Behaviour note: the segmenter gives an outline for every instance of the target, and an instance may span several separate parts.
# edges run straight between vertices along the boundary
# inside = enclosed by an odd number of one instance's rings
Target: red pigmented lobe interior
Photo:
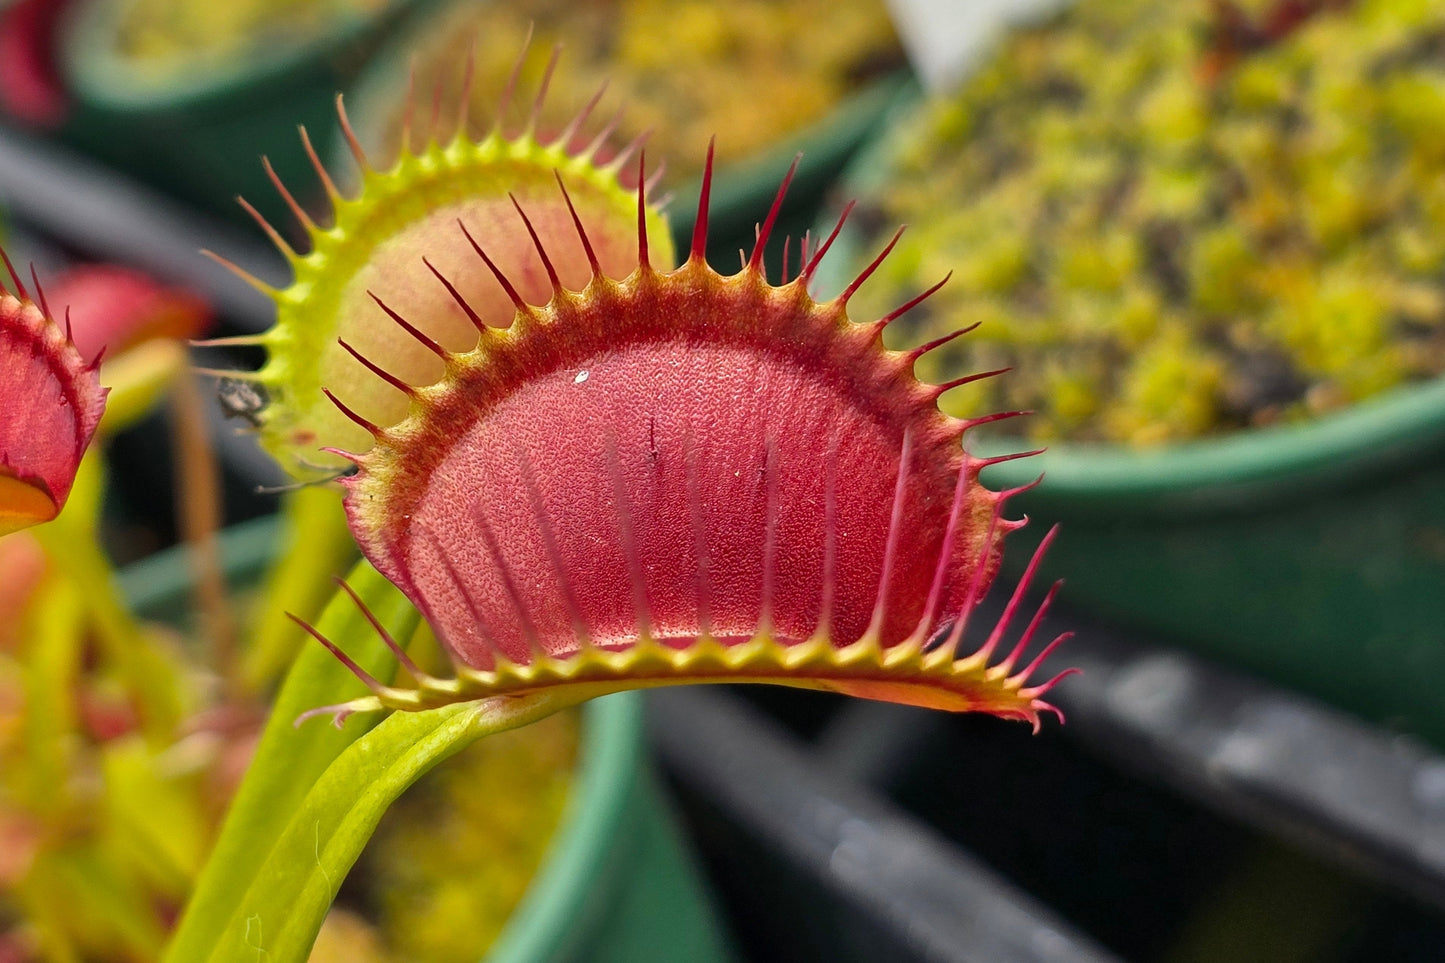
[[[410,594],[462,662],[486,669],[495,650],[517,663],[529,662],[535,648],[560,657],[575,652],[582,636],[605,648],[626,647],[648,628],[654,636],[682,645],[707,630],[726,643],[747,640],[765,623],[782,643],[802,642],[821,630],[838,646],[859,639],[875,618],[906,432],[911,454],[880,632],[884,645],[900,642],[917,628],[936,576],[963,458],[956,431],[896,366],[883,371],[881,354],[862,329],[840,329],[835,318],[808,302],[803,325],[778,324],[770,310],[797,311],[800,303],[777,293],[758,302],[754,326],[736,311],[713,315],[714,304],[681,285],[629,307],[633,326],[609,324],[611,341],[589,344],[601,318],[572,319],[572,337],[543,329],[518,341],[546,346],[477,365],[470,385],[465,372],[426,427],[433,451],[396,450],[393,462],[368,483],[369,454],[348,501],[354,516],[380,518],[362,543],[379,568]],[[965,594],[988,537],[996,498],[969,479],[948,566],[947,589],[932,624]],[[984,564],[990,576],[997,556],[993,545]]]
[[[80,356],[67,344],[64,334],[33,304],[0,291],[0,385],[6,389],[0,403],[0,474],[9,474],[41,488],[58,506],[65,500],[84,449],[99,420],[104,396],[92,371],[83,369]]]

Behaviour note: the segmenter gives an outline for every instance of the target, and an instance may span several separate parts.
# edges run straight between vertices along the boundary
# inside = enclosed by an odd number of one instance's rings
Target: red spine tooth
[[[598,154],[616,131],[621,121],[623,109],[620,105],[607,122],[581,152],[581,156],[592,158]],[[628,155],[619,153],[619,157]]]
[[[269,179],[295,218],[308,232],[315,233],[320,230],[316,223],[299,203],[278,175],[268,157],[262,156],[262,165]]]
[[[224,268],[249,286],[266,296],[273,299],[278,298],[281,292],[273,286],[261,280],[225,257],[207,249],[202,249],[199,253]]]
[[[517,57],[502,90],[494,120],[494,132],[501,134],[506,115],[515,96],[520,78],[535,32],[535,23],[529,23]]]
[[[565,201],[570,215],[594,278],[602,276],[602,268],[590,239],[570,195],[567,190],[559,172],[553,171]]]
[[[1008,373],[1012,368],[1001,368],[988,371],[974,373],[930,386],[930,392],[935,398],[955,388]],[[1027,412],[1005,412],[995,416],[985,416],[990,420],[995,421],[1027,414]],[[989,422],[978,419],[969,423],[970,427]]]
[[[344,101],[344,94],[338,93],[335,100],[335,105],[341,130],[344,140],[358,167],[364,175],[374,172],[373,166],[362,147],[348,116]]]
[[[0,260],[3,264],[13,284],[15,293],[20,300],[29,300],[29,295],[13,263],[4,249],[0,247]],[[3,286],[0,286],[0,292],[3,292]]]
[[[787,191],[801,161],[802,155],[798,154],[794,159],[782,181],[766,218],[758,232],[753,252],[747,266],[749,270],[757,271],[761,269],[764,251],[783,206]]]
[[[343,198],[339,190],[318,155],[313,145],[307,127],[300,125],[298,131],[305,152],[328,198],[334,205],[340,202]]]
[[[543,104],[561,53],[561,44],[554,46],[551,51],[528,116],[526,130],[528,134],[534,134],[538,128]]]
[[[484,334],[488,331],[488,327],[455,286],[441,271],[434,266],[428,258],[422,257],[423,263],[434,277],[442,284],[451,298],[466,315],[478,332]]]
[[[368,291],[368,295],[377,306],[394,322],[419,343],[425,347],[439,358],[445,361],[449,359],[449,352],[434,340],[404,318],[401,314],[390,307],[375,293]]]
[[[807,283],[811,281],[821,261],[843,228],[847,219],[856,205],[856,201],[849,201],[843,209],[834,227],[828,236],[817,249],[802,275]]]
[[[560,292],[562,288],[561,281],[553,264],[540,240],[534,227],[515,195],[509,194],[509,198],[521,219],[546,272],[554,293]]]
[[[943,287],[952,278],[952,271],[944,278],[932,286],[909,300],[875,322],[879,330],[880,336],[883,329],[903,315],[925,301]]]
[[[375,438],[380,438],[384,433],[384,429],[359,415],[352,409],[342,402],[328,388],[321,388],[323,395],[340,410],[343,415],[357,425],[368,432]]]
[[[554,142],[565,151],[571,151],[573,142],[605,94],[608,88],[608,82],[604,80],[593,95],[573,117],[560,133]]]
[[[838,301],[845,305],[856,292],[879,267],[892,251],[904,233],[905,227],[899,227],[890,240],[880,252],[845,289],[838,297]]]
[[[501,286],[516,308],[518,312],[525,313],[530,310],[530,306],[525,302],[507,277],[484,251],[462,221],[458,220],[458,225],[475,253],[484,263]]]
[[[266,235],[271,242],[283,256],[292,259],[297,258],[297,252],[279,233],[271,223],[247,200],[243,197],[237,196],[236,201]]]
[[[410,398],[415,399],[418,395],[416,387],[391,374],[381,367],[364,356],[345,340],[338,340],[339,344],[344,350],[372,373],[405,394]]]
[[[647,210],[646,195],[646,154],[644,150],[639,154],[638,169],[637,202],[638,262],[639,269],[645,273],[650,270],[648,234],[646,227]]]
[[[1037,608],[1033,617],[1021,635],[1015,647],[1001,665],[1011,672],[1013,667],[1026,651],[1062,584],[1061,579],[1052,585]],[[1026,679],[1051,652],[1047,646],[1032,662],[1021,671],[1020,675]]]

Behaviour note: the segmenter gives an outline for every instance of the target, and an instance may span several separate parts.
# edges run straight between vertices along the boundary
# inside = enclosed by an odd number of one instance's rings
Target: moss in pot
[[[205,4],[191,0],[92,0],[71,5],[59,27],[55,55],[58,71],[74,106],[60,132],[63,139],[161,190],[224,216],[236,217],[234,198],[237,191],[254,196],[267,214],[280,217],[285,208],[263,193],[267,180],[254,160],[261,153],[287,178],[303,177],[308,162],[293,134],[297,123],[315,128],[325,150],[330,145],[333,95],[362,68],[381,41],[428,0],[306,0],[300,3],[248,0],[242,3]]]
[[[521,899],[544,856],[567,803],[578,746],[577,713],[556,714],[528,727],[478,742],[404,795],[386,816],[356,866],[364,889],[362,903],[374,909],[382,944],[396,960],[426,960],[432,963],[475,963],[495,941]]]
[[[1228,54],[1236,27],[1215,3],[1118,5],[1084,2],[1051,26],[1021,33],[956,96],[931,105],[892,133],[887,187],[869,197],[883,220],[909,222],[909,232],[864,299],[875,305],[953,267],[952,281],[893,333],[900,344],[939,336],[953,315],[997,322],[928,357],[924,374],[970,363],[995,368],[1027,359],[1025,374],[960,391],[955,401],[1033,410],[1025,429],[1034,441],[1105,442],[1140,447],[1313,418],[1400,384],[1431,379],[1445,370],[1445,194],[1441,188],[1445,99],[1439,50],[1445,15],[1424,5],[1413,17],[1402,5],[1364,2],[1330,5],[1286,30],[1252,40],[1249,50]],[[939,206],[937,191],[964,201]],[[1268,22],[1271,3],[1252,16]]]
[[[251,57],[277,43],[291,45],[317,37],[340,23],[370,19],[387,6],[391,0],[304,0],[297,2],[254,0],[225,4],[203,4],[179,0],[131,0],[123,5],[115,39],[115,54],[131,62],[138,73],[151,76],[159,87],[167,84],[169,75],[228,63],[238,58]]]

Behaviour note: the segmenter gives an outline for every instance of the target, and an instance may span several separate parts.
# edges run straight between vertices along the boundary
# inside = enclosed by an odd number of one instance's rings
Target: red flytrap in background
[[[85,264],[73,267],[59,275],[51,286],[50,299],[65,310],[76,346],[88,362],[96,361],[103,351],[107,361],[143,342],[158,339],[184,339],[200,335],[212,319],[213,309],[203,297],[183,288],[169,287],[136,270],[112,264]]]
[[[56,70],[53,51],[57,26],[70,0],[19,0],[10,4],[0,4],[0,112],[28,125],[49,129],[58,128],[70,113],[70,103]]]
[[[104,411],[106,390],[100,387],[96,361],[86,362],[67,332],[50,315],[46,298],[36,281],[34,300],[9,260],[1,253],[13,290],[7,290],[0,277],[0,536],[54,518],[66,501],[81,460]]]

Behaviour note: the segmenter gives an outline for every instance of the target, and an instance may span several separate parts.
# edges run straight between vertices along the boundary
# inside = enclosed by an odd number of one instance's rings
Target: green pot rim
[[[485,959],[485,963],[541,963],[555,958],[563,948],[578,941],[569,928],[575,925],[598,927],[606,919],[584,909],[598,898],[593,886],[628,858],[632,837],[625,832],[644,772],[644,711],[640,692],[624,692],[592,700],[583,706],[583,727],[577,771],[562,820],[533,880]],[[173,548],[126,567],[119,575],[121,588],[139,612],[154,617],[183,607],[193,574],[185,551]],[[279,542],[280,526],[276,518],[267,517],[240,524],[221,534],[221,548],[228,577],[239,581],[260,576]]]
[[[1444,377],[1391,390],[1304,423],[1252,429],[1150,449],[1132,449],[1118,444],[1052,444],[1041,455],[989,467],[985,477],[992,487],[1014,487],[1044,477],[1029,495],[1029,505],[1065,512],[1111,517],[1166,516],[1259,510],[1295,499],[1337,491],[1348,486],[1386,481],[1445,451],[1445,381]],[[903,90],[839,181],[835,195],[844,199],[867,196],[887,180],[899,140],[889,134],[925,105],[916,88]],[[821,265],[813,288],[819,296],[833,296],[851,279],[844,271],[857,260],[866,242],[855,220],[848,222]],[[972,452],[987,455],[1036,449],[1038,444],[1023,438],[996,438],[968,445]],[[818,224],[817,236],[826,237],[836,222],[841,203]]]
[[[717,170],[712,187],[709,217],[710,233],[715,236],[762,220],[794,155],[803,154],[791,191],[829,182],[874,129],[903,92],[919,89],[910,71],[902,69],[868,82],[833,107],[827,114],[787,136],[784,141]],[[368,153],[379,150],[385,105],[406,88],[410,51],[431,24],[423,15],[383,46],[346,93],[358,139]],[[700,175],[668,192],[667,220],[682,253],[692,231],[701,184]],[[342,184],[351,174],[354,164],[349,150],[339,144],[329,166]],[[438,17],[458,1],[436,3]]]
[[[485,963],[532,963],[557,958],[564,948],[578,941],[568,928],[582,920],[597,928],[606,921],[588,913],[587,906],[598,898],[594,885],[607,876],[631,841],[623,831],[643,772],[644,708],[641,692],[629,691],[594,699],[583,706],[584,728],[577,775],[557,835],[523,898],[485,958]]]
[[[223,104],[248,101],[267,102],[273,95],[307,76],[326,77],[328,62],[386,22],[404,16],[408,10],[428,0],[391,0],[377,11],[351,16],[339,16],[312,36],[296,44],[277,44],[250,50],[242,54],[193,63],[181,61],[159,81],[134,68],[130,59],[117,53],[113,42],[124,0],[99,0],[78,5],[62,26],[58,54],[64,82],[89,108],[116,115],[131,116],[213,109]]]

